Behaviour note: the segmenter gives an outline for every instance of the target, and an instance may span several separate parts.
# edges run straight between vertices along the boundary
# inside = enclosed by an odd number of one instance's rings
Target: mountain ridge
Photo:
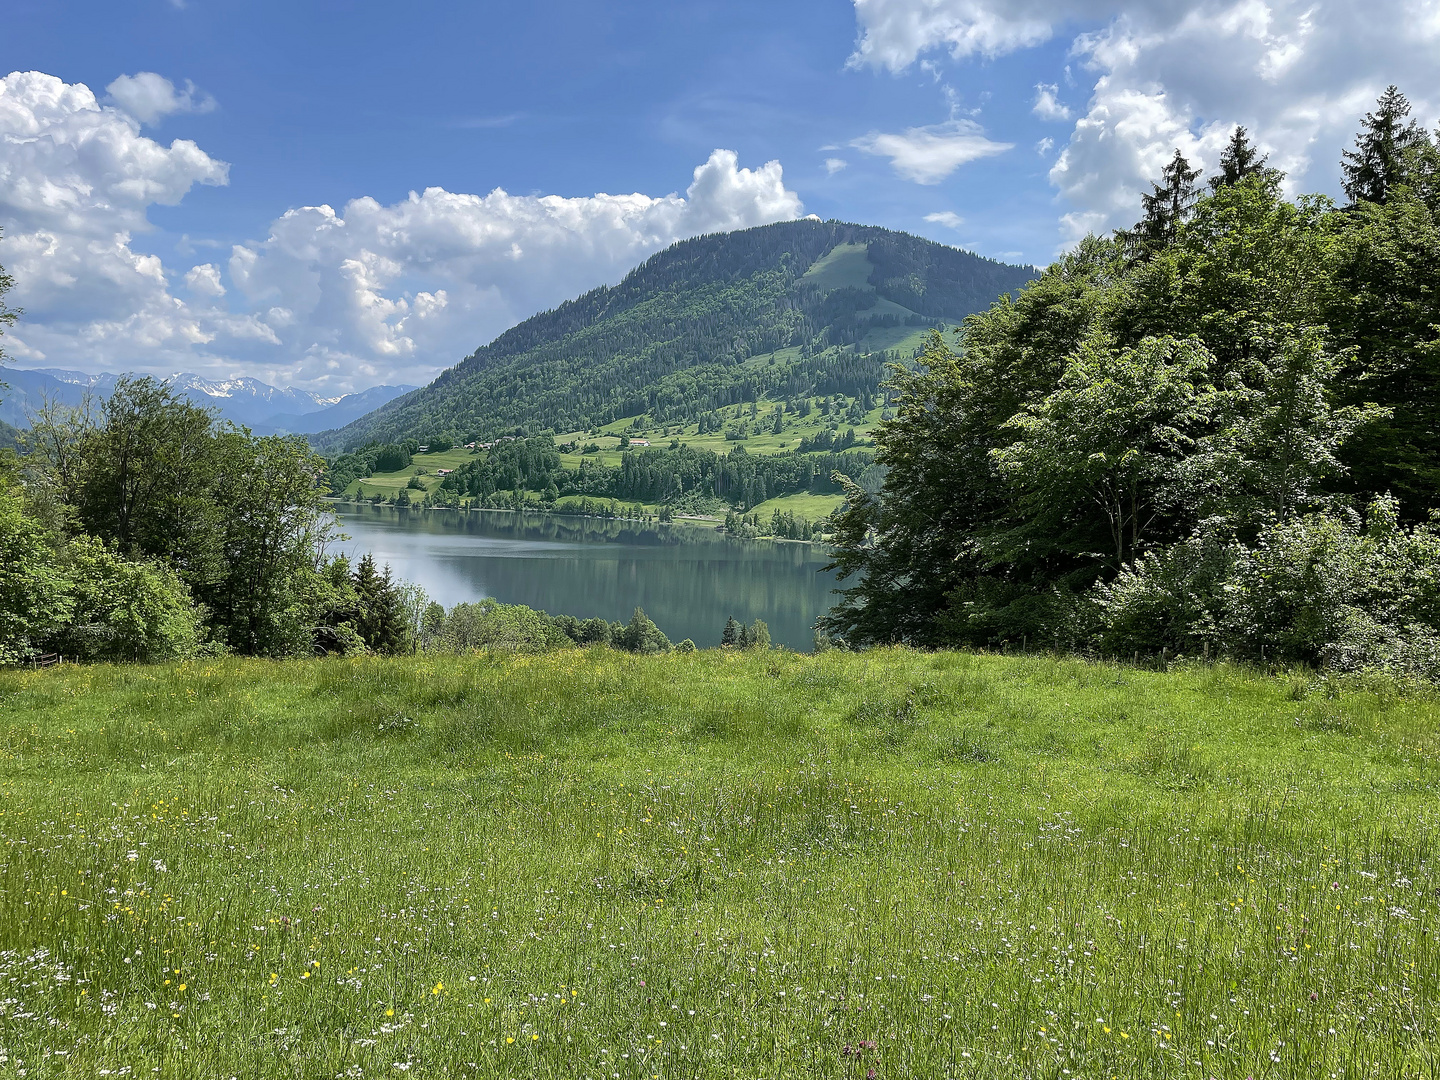
[[[841,393],[874,392],[888,360],[908,357],[927,328],[956,322],[1035,278],[1036,272],[878,226],[806,219],[684,240],[650,257],[613,286],[602,286],[510,328],[422,387],[345,426],[318,434],[313,442],[334,450],[411,437],[467,441],[523,432],[586,430],[630,416],[646,416],[658,423],[689,419],[739,401],[820,393],[837,368],[848,371]]]
[[[398,395],[416,389],[408,386],[378,386],[347,395],[325,397],[303,389],[276,387],[247,376],[216,380],[182,371],[160,379],[179,394],[204,407],[217,409],[222,419],[247,426],[259,434],[285,433],[312,434],[338,422],[349,422]],[[16,428],[28,427],[30,415],[47,399],[66,405],[77,405],[87,392],[102,398],[109,395],[121,375],[109,372],[94,375],[62,368],[6,368],[0,374],[0,421]]]

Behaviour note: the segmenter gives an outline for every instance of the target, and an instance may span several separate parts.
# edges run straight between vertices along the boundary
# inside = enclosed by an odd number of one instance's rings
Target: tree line
[[[899,641],[929,646],[992,646],[1007,642],[1108,654],[1201,654],[1440,674],[1440,341],[1440,142],[1408,117],[1409,104],[1393,86],[1369,115],[1343,163],[1347,201],[1284,197],[1280,177],[1239,127],[1208,184],[1178,152],[1144,201],[1142,220],[1110,237],[1089,237],[1020,293],[969,319],[950,339],[933,333],[916,369],[893,374],[898,412],[874,434],[884,480],[873,493],[852,484],[838,525],[836,564],[850,584],[821,629],[854,644]]]
[[[755,455],[738,446],[724,455],[680,445],[626,451],[619,466],[606,466],[587,458],[574,470],[563,468],[553,437],[546,436],[497,444],[484,457],[463,463],[441,481],[441,496],[486,500],[498,491],[530,490],[544,493],[550,501],[567,496],[621,499],[652,503],[674,503],[694,494],[749,508],[776,496],[806,492],[833,493],[841,490],[838,473],[860,474],[872,463],[872,454],[860,450]]]

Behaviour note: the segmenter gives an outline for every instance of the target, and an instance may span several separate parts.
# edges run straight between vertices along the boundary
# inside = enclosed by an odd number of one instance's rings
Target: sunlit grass
[[[1073,661],[904,652],[634,657],[603,650],[524,658],[217,662],[158,668],[74,668],[0,676],[0,1075],[182,1077],[274,1076],[837,1077],[1426,1077],[1436,1074],[1435,852],[1440,739],[1434,700],[1375,688],[1338,694],[1306,677],[1265,678],[1225,667],[1154,674]]]
[[[793,513],[797,517],[813,521],[818,521],[829,516],[831,512],[842,506],[845,500],[843,495],[835,495],[803,493],[794,495],[776,497],[759,504],[748,512],[759,516],[760,520],[768,527],[771,515],[776,511]]]

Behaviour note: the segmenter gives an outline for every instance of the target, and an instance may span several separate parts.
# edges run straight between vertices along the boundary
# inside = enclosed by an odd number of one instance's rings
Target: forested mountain
[[[1032,269],[1007,265],[912,236],[875,227],[805,219],[683,241],[654,256],[613,287],[601,287],[512,328],[423,388],[315,441],[328,448],[343,449],[406,438],[468,440],[506,434],[586,430],[625,417],[645,415],[656,424],[691,422],[723,406],[764,397],[873,394],[883,375],[887,350],[903,349],[907,359],[926,327],[957,322],[1032,279]]]

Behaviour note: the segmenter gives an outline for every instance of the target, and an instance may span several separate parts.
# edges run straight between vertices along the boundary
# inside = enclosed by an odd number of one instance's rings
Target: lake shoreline
[[[684,526],[692,528],[709,528],[710,522],[724,520],[718,517],[706,518],[677,517],[666,523],[649,516],[642,518],[573,513],[547,509],[540,507],[517,510],[513,508],[431,506],[412,504],[403,507],[387,502],[375,503],[367,499],[326,496],[327,503],[361,507],[370,506],[384,506],[398,510],[402,509],[412,512],[444,511],[470,513],[534,514],[549,517],[598,521],[639,522],[649,528],[668,526]],[[759,536],[752,538],[731,538],[722,525],[711,530],[727,537],[748,543],[759,542],[827,547],[827,542],[822,540],[806,540],[769,536]]]
[[[447,607],[488,598],[558,615],[626,622],[638,606],[674,641],[688,638],[700,645],[717,644],[730,616],[747,625],[760,618],[770,627],[773,642],[805,650],[813,644],[815,620],[834,607],[837,585],[828,548],[812,544],[744,539],[714,529],[648,520],[477,509],[474,513],[408,513],[409,508],[334,500],[329,504],[345,537],[335,549],[353,560],[368,554],[400,578],[417,584]]]

